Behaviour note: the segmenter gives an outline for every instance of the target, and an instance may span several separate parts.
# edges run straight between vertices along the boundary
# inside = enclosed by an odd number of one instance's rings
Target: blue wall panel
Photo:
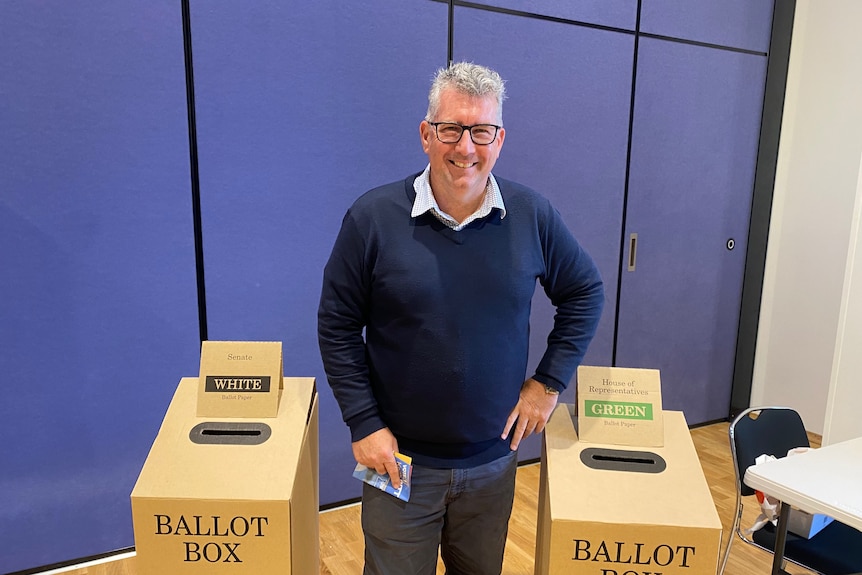
[[[0,2],[0,215],[0,371],[5,375],[0,413],[0,573],[75,559],[133,545],[129,495],[180,376],[196,373],[199,347],[180,12],[177,1],[146,2]]]
[[[766,65],[766,57],[644,38],[640,43],[626,233],[638,233],[636,270],[623,272],[618,337],[617,365],[661,369],[664,408],[684,410],[690,425],[724,418],[728,415],[755,167]],[[728,251],[726,244],[732,237],[736,246]]]
[[[774,0],[643,0],[640,32],[655,34],[713,44],[762,52],[768,52]]]
[[[0,573],[60,562],[133,545],[129,494],[180,376],[197,374],[199,348],[180,7],[176,0],[0,2],[0,305],[0,369],[8,379],[0,409]],[[359,496],[348,435],[323,373],[316,341],[316,313],[322,270],[346,207],[365,190],[425,167],[418,135],[430,78],[446,61],[448,6],[435,0],[376,0],[359,3],[192,0],[209,339],[283,340],[286,375],[316,376],[321,394],[321,504]],[[641,234],[637,273],[622,275],[618,365],[662,368],[666,408],[685,408],[691,423],[725,417],[736,325],[765,58],[642,38],[640,48],[627,229]],[[496,67],[508,81],[507,141],[495,172],[531,186],[548,196],[599,263],[607,286],[607,311],[586,363],[611,364],[634,41],[633,35],[459,5],[455,11],[455,56]],[[643,32],[758,51],[767,50],[772,2],[642,0]],[[481,0],[489,6],[629,30],[634,28],[637,0],[539,1]],[[552,311],[540,292],[535,299],[531,368],[542,351]],[[536,437],[522,448],[522,459],[539,455]],[[732,236],[737,244],[732,252],[723,243]]]
[[[350,476],[355,464],[347,430],[324,376],[317,343],[316,316],[322,271],[345,212],[354,199],[372,187],[421,171],[428,161],[420,145],[418,126],[425,114],[429,82],[436,69],[446,65],[447,11],[444,4],[422,0],[380,0],[359,3],[327,2],[301,3],[302,10],[281,1],[246,3],[205,1],[192,3],[205,264],[210,339],[283,340],[285,374],[316,377],[321,394],[320,427],[321,505],[360,496],[362,484]]]
[[[500,8],[508,10],[545,16],[629,30],[634,30],[636,24],[637,6],[637,0],[579,0],[575,2],[571,0],[475,0],[474,3],[487,5],[491,8]],[[459,32],[469,34],[469,29],[464,30],[455,29]]]
[[[509,98],[504,105],[504,121],[507,131],[506,142],[494,172],[533,187],[552,201],[572,230],[599,265],[606,286],[606,305],[599,331],[585,359],[585,364],[610,365],[612,360],[614,320],[625,175],[634,39],[631,35],[468,8],[455,9],[455,60],[470,60],[493,67],[506,79]],[[530,370],[535,367],[546,347],[546,338],[553,322],[553,308],[538,285],[532,318]],[[538,439],[533,439],[521,453],[522,459],[538,456]],[[574,401],[574,385],[563,394],[562,401]]]

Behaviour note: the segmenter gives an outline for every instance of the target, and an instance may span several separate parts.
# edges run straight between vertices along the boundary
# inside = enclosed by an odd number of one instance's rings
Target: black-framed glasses
[[[473,143],[477,145],[488,145],[494,142],[501,127],[493,124],[479,124],[468,126],[447,122],[428,122],[434,129],[438,140],[443,143],[452,144],[459,142],[465,130],[469,132]]]

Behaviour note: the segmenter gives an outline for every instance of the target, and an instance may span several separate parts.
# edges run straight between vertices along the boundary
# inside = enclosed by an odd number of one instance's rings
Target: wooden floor
[[[511,519],[503,570],[503,575],[528,575],[533,573],[534,561],[539,475],[538,463],[520,467],[517,474],[516,499]],[[320,516],[320,575],[360,575],[362,571],[363,544],[359,518],[360,514],[359,504],[322,512]],[[735,504],[733,468],[727,437],[728,423],[719,423],[692,430],[692,436],[724,528],[723,547],[726,543],[733,518]],[[737,539],[733,545],[726,571],[726,575],[767,575],[770,571],[772,556],[743,543]],[[132,557],[103,564],[62,571],[71,575],[138,575]],[[802,569],[791,566],[787,570],[793,575],[809,573]],[[753,510],[750,516],[742,518],[745,525],[750,524],[757,513]],[[812,446],[819,446],[820,438],[812,435]],[[444,573],[441,563],[436,572],[440,575]]]

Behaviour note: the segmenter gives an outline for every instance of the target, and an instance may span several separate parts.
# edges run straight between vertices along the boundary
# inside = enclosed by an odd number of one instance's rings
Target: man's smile
[[[469,168],[474,166],[479,162],[474,162],[468,163],[451,160],[450,161],[451,163],[460,168],[465,168],[463,169]]]

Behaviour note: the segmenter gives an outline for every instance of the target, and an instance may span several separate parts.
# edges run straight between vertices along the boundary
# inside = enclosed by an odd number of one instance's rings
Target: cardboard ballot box
[[[682,412],[663,411],[664,438],[662,447],[635,447],[581,442],[576,432],[572,405],[559,404],[546,425],[542,461],[535,574],[618,575],[716,575],[722,527]]]
[[[236,575],[305,575],[319,572],[318,499],[318,409],[314,378],[284,378],[276,417],[265,419],[197,417],[198,378],[182,378],[131,495],[136,552],[136,574],[141,575],[181,575],[230,573]]]

